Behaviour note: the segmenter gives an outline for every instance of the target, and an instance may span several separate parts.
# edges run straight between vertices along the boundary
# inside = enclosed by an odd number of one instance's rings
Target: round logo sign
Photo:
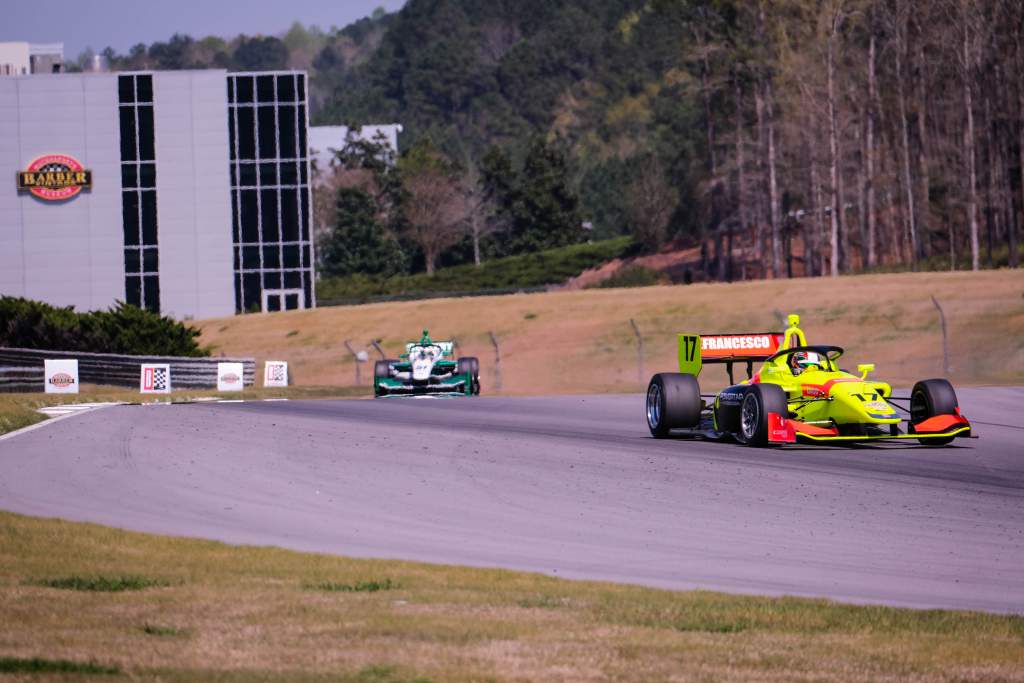
[[[233,373],[227,373],[221,376],[221,381],[226,384],[234,384],[239,382],[240,380],[239,376]]]
[[[86,170],[78,160],[67,155],[43,155],[31,162],[26,170],[18,173],[18,190],[27,191],[39,198],[48,201],[57,201],[70,199],[80,193],[82,189],[91,188],[91,171]]]
[[[49,380],[51,385],[60,388],[65,388],[74,384],[75,382],[74,378],[70,375],[62,372],[57,372]]]

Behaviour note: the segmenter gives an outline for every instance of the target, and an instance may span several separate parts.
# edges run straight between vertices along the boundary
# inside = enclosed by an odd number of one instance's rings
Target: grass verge
[[[132,533],[103,527],[0,513],[0,625],[0,655],[14,667],[30,666],[19,662],[99,662],[125,679],[252,681],[353,681],[384,683],[418,681],[811,681],[1024,681],[1024,617],[962,612],[845,605],[822,600],[736,596],[701,591],[677,592],[603,583],[566,581],[535,574],[392,561],[362,560]],[[66,591],[39,585],[39,580],[54,576],[164,576],[170,587],[117,593]],[[308,590],[325,584],[354,586],[388,584],[389,590]]]

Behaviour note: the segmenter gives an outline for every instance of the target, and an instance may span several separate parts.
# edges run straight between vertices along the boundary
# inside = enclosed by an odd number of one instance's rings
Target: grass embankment
[[[1024,681],[1024,617],[851,606],[818,600],[732,596],[707,592],[675,592],[610,584],[566,581],[534,574],[326,556],[126,532],[102,527],[0,514],[0,669],[33,680],[112,680],[327,681],[713,681],[843,680],[848,681]]]
[[[471,264],[441,269],[433,275],[420,274],[377,279],[369,276],[353,276],[342,278],[324,278],[318,282],[317,293],[319,301],[342,300],[366,300],[378,298],[411,296],[420,297],[445,293],[466,293],[495,290],[511,290],[526,289],[564,282],[587,269],[627,254],[634,248],[630,237],[624,237],[592,243],[568,246],[536,253],[488,261],[479,267]]]
[[[799,312],[811,343],[834,343],[849,349],[842,366],[852,368],[863,362],[877,363],[876,377],[907,387],[918,379],[944,375],[940,318],[930,299],[933,294],[943,305],[948,320],[953,382],[964,384],[1024,383],[1024,270],[971,273],[912,273],[822,278],[576,291],[364,305],[246,316],[200,322],[201,341],[231,355],[286,359],[296,383],[350,385],[354,382],[353,360],[342,344],[348,338],[356,348],[369,348],[369,340],[380,339],[389,357],[395,355],[426,326],[435,338],[457,338],[462,354],[480,357],[484,394],[494,393],[496,381],[495,355],[487,332],[493,331],[500,341],[503,393],[523,394],[639,391],[650,373],[676,368],[676,333],[683,331],[711,333],[784,330],[783,314]],[[629,319],[634,319],[645,337],[644,377],[638,377],[637,344]],[[711,367],[701,376],[708,389],[725,383],[725,371]],[[361,377],[368,393],[372,364],[364,364]]]
[[[41,408],[76,403],[123,402],[128,403],[148,402],[187,401],[202,398],[242,399],[253,400],[268,398],[339,398],[363,394],[357,388],[310,386],[275,389],[250,388],[242,392],[220,393],[210,390],[176,390],[171,395],[141,394],[136,390],[83,385],[80,394],[60,394],[28,393],[0,394],[0,435],[43,421],[48,417],[37,411]]]

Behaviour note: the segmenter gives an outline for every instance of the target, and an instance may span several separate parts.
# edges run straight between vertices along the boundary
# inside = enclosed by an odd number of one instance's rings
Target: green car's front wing
[[[405,381],[393,378],[375,378],[374,393],[375,397],[440,395],[445,396],[472,396],[473,380],[471,373],[464,374],[455,374],[442,378],[432,378],[424,382]]]

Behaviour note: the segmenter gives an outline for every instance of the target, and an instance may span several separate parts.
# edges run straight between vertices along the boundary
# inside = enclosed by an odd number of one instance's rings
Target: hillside
[[[735,332],[781,329],[782,314],[801,313],[810,341],[839,344],[849,350],[844,367],[875,361],[879,377],[908,387],[914,380],[942,375],[942,351],[939,318],[929,296],[934,295],[944,306],[950,325],[953,381],[972,384],[1024,382],[1024,272],[995,271],[979,273],[932,273],[854,276],[835,278],[572,291],[463,299],[442,299],[251,315],[199,322],[202,343],[213,345],[215,353],[289,360],[295,381],[301,385],[353,385],[354,363],[342,343],[346,340],[376,357],[369,341],[378,338],[390,357],[426,326],[435,337],[456,337],[463,353],[481,358],[485,393],[495,392],[495,362],[488,331],[500,340],[503,393],[526,394],[639,391],[651,372],[675,369],[675,334],[680,331]],[[633,318],[645,336],[646,358],[643,378],[638,377],[636,340],[628,321]],[[706,374],[707,387],[723,383],[726,374],[716,369]],[[372,364],[362,365],[362,377],[368,393]]]

